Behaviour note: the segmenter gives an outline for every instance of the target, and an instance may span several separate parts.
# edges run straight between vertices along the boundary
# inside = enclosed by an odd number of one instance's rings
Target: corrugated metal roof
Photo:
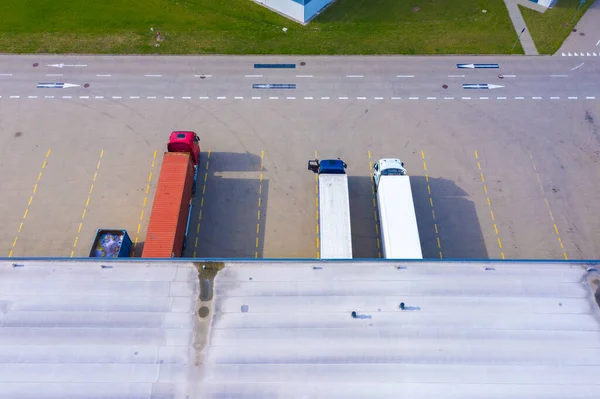
[[[598,308],[587,282],[585,268],[581,266],[531,263],[489,265],[485,263],[326,263],[241,265],[226,268],[217,277],[215,310],[202,390],[205,398],[454,398],[458,399],[507,398],[597,398],[600,368],[600,328]]]
[[[159,398],[168,399],[197,397],[192,383],[199,375],[193,350],[196,301],[198,297],[198,272],[191,264],[169,265],[138,263],[109,263],[113,268],[101,268],[102,262],[35,262],[25,261],[22,267],[14,267],[8,262],[0,263],[0,398],[7,399]]]
[[[19,261],[20,268],[0,261],[0,399],[92,398],[177,399],[216,398],[415,398],[440,399],[524,398],[565,399],[596,398],[600,368],[600,317],[590,282],[597,285],[600,275],[583,264],[519,262],[263,262],[227,263],[216,279],[213,302],[199,303],[199,273],[193,264],[181,262],[164,263],[92,260],[55,262]],[[212,318],[199,319],[196,310],[202,305],[213,309]]]
[[[180,256],[181,248],[183,241],[183,232],[187,221],[188,203],[191,196],[193,169],[190,159],[189,153],[165,153],[159,176],[143,250],[143,258],[169,258],[174,251],[176,257]]]

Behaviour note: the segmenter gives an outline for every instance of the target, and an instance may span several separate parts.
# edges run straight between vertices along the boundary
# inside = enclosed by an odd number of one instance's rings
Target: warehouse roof
[[[596,299],[600,274],[585,263],[483,262],[269,262],[226,263],[214,281],[214,297],[210,301],[210,284],[192,263],[113,262],[102,268],[100,262],[22,262],[16,265],[0,262],[0,397],[39,398],[79,397],[178,398],[399,398],[591,398],[597,395],[600,366],[600,315]],[[206,264],[208,269],[222,265]]]

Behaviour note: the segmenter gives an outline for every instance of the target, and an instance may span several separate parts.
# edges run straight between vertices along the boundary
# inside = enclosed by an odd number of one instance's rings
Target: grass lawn
[[[502,0],[338,0],[318,17],[306,26],[295,23],[249,0],[59,0],[0,0],[0,53],[107,53],[150,54],[499,54],[508,53],[517,37]],[[160,30],[165,40],[157,47],[151,27]],[[520,43],[512,52],[522,54]]]
[[[548,10],[543,14],[527,8],[519,6],[524,19],[529,30],[534,40],[537,49],[540,54],[554,54],[560,47],[589,6],[593,3],[593,0],[587,0],[580,10],[574,22],[571,23],[580,4],[580,0],[558,0],[556,4],[553,8]]]

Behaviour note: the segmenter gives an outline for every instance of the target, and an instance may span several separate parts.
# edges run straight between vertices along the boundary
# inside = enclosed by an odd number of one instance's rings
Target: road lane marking
[[[397,75],[397,78],[412,78],[415,76],[413,75]]]
[[[578,97],[568,97],[569,100],[574,100],[578,99]]]
[[[480,161],[478,152],[475,149],[474,152],[475,158],[477,162],[478,169],[483,186],[483,188],[488,206],[488,208],[493,225],[498,245],[500,250],[501,258],[505,260],[505,256],[498,228],[496,223],[494,214],[492,208],[491,200],[488,194],[488,191]]]
[[[51,149],[48,149],[46,153],[45,159],[44,159],[37,177],[37,181],[34,185],[32,192],[29,198],[27,206],[24,212],[23,216],[12,244],[12,246],[9,252],[8,257],[12,257],[14,249],[17,243],[20,234],[29,211],[29,207],[30,207],[33,201],[34,197],[37,192],[38,185],[41,180],[43,172],[48,163],[48,160],[51,153]]]
[[[195,77],[204,78],[209,78],[213,76],[214,75],[194,75]]]
[[[472,98],[470,97],[461,97],[461,99],[465,100],[469,100]]]
[[[331,98],[329,97],[321,97],[322,100],[328,100]]]
[[[525,98],[523,97],[514,97],[514,99],[518,100],[522,100]]]
[[[228,97],[223,96],[219,96],[218,98],[217,96],[217,100],[224,100]]]
[[[467,76],[465,75],[448,75],[448,77],[453,78],[464,78]]]
[[[418,97],[409,97],[409,100],[417,100],[420,98]]]
[[[46,76],[51,77],[59,77],[64,75],[62,74],[46,74]]]
[[[261,78],[264,76],[262,75],[245,75],[246,78]]]
[[[234,99],[237,100],[242,100],[245,98],[241,96],[235,96]]]
[[[135,238],[132,249],[130,253],[130,257],[134,257],[138,242],[141,229],[141,225],[143,218],[144,213],[147,202],[148,194],[150,190],[150,186],[152,181],[155,164],[156,160],[157,152],[158,151],[154,150],[149,175],[147,179],[143,201],[138,224],[137,226],[137,230]]]
[[[28,96],[29,99],[36,99],[39,97],[37,96]]]
[[[579,68],[584,65],[584,62],[582,62],[582,63],[578,65],[571,69],[571,71],[573,71]]]
[[[550,97],[551,100],[557,100],[561,98],[559,97],[553,96],[555,97]]]
[[[13,75],[11,74],[0,74],[0,76],[4,76],[9,77]]]
[[[401,100],[401,97],[391,97],[391,100]]]
[[[348,100],[348,97],[339,97],[339,100]]]
[[[564,249],[564,245],[560,236],[559,230],[558,228],[544,189],[536,166],[534,160],[530,151],[527,152],[531,161],[532,167],[536,175],[536,179],[549,214],[550,219],[553,224],[554,231],[557,237],[557,241],[560,247],[563,251],[563,256],[565,260],[569,260],[566,252]]]
[[[197,223],[196,232],[196,236],[194,246],[193,257],[196,258],[199,238],[199,234],[201,229],[201,223],[203,215],[203,211],[206,188],[207,187],[208,175],[210,160],[211,152],[209,149],[207,153],[207,158],[205,163],[205,167],[203,183],[202,194],[200,204],[200,208]]]
[[[82,227],[87,211],[87,210],[91,197],[99,169],[100,171],[101,162],[104,152],[105,151],[101,150],[99,158],[97,164],[96,170],[93,177],[89,192],[85,204],[80,221],[75,239],[73,244],[73,248],[70,255],[71,259],[74,255],[78,243],[79,235],[81,232]]]
[[[490,98],[488,97],[479,97],[480,100],[487,100]]]
[[[436,97],[427,97],[427,100],[436,100]]]
[[[374,97],[375,100],[382,100],[385,98],[381,97]]]
[[[262,98],[260,97],[252,97],[252,100],[259,100]]]
[[[433,224],[434,229],[436,237],[437,247],[438,245],[439,256],[441,260],[443,257],[441,246],[441,243],[439,235],[439,231],[437,223],[432,195],[428,173],[427,166],[423,149],[421,152],[423,162],[423,166],[425,174],[425,178],[428,192]]]
[[[366,100],[366,97],[357,97],[357,100]]]
[[[207,100],[210,98],[206,96],[202,96],[200,97],[199,98],[199,99],[203,100]]]
[[[568,76],[569,75],[564,75],[565,74],[561,75],[550,75],[550,77],[559,78],[567,78]]]
[[[313,75],[296,75],[297,78],[313,78]]]
[[[586,99],[591,100],[596,99],[596,97],[594,96],[589,96],[587,97],[586,98]]]
[[[148,74],[143,76],[148,77],[162,77],[162,75],[154,75],[150,74],[148,75]]]
[[[497,97],[498,100],[505,100],[508,98],[506,97]]]
[[[454,100],[454,97],[444,97],[445,100]]]
[[[288,100],[294,100],[297,98],[294,96],[290,96],[285,98]]]
[[[363,75],[346,75],[346,78],[362,78],[365,76]]]
[[[110,77],[113,75],[107,74],[97,74],[96,77]]]
[[[192,98],[189,96],[185,96],[181,97],[183,100],[189,100]],[[135,97],[138,98],[140,97]]]
[[[264,150],[261,150],[259,174],[258,200],[257,205],[257,218],[256,229],[255,248],[256,246],[255,253],[255,258],[259,258],[259,254],[260,250],[259,246],[260,244],[260,240],[261,228],[260,230],[261,223],[265,226],[261,219],[261,211],[263,210],[262,199],[263,176],[264,166]],[[263,250],[264,253],[264,247]]]
[[[313,97],[304,97],[305,100],[313,100]]]

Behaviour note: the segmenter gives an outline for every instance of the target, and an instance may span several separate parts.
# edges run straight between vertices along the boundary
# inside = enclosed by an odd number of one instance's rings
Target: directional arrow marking
[[[499,65],[497,64],[457,64],[457,68],[461,69],[464,68],[472,69],[481,68],[499,68]]]
[[[46,66],[51,67],[62,68],[65,67],[87,67],[87,65],[83,64],[65,64],[62,63],[58,64],[50,64]]]
[[[463,89],[493,89],[505,87],[506,86],[491,84],[463,84]]]
[[[75,87],[79,87],[81,85],[76,84],[64,83],[60,83],[56,82],[58,83],[39,83],[37,84],[37,88],[55,88],[59,89]]]

